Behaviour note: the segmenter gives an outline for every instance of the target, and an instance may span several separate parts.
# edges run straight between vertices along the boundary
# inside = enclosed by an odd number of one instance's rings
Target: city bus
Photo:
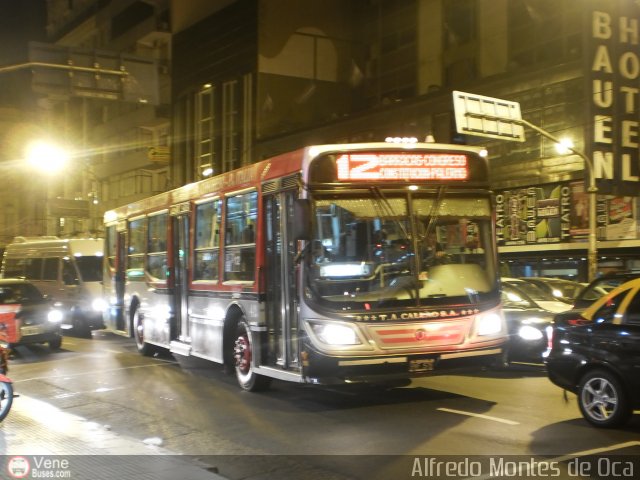
[[[312,384],[380,383],[407,381],[413,377],[503,361],[506,328],[500,305],[493,201],[489,187],[486,151],[475,147],[429,143],[393,142],[309,146],[206,179],[106,212],[104,288],[109,305],[104,318],[109,329],[134,338],[140,354],[149,355],[162,348],[177,356],[192,356],[218,363],[235,375],[241,388],[251,391],[266,389],[273,379]]]

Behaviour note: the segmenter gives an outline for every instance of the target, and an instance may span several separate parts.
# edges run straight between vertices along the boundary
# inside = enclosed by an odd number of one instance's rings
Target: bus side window
[[[226,204],[227,211],[225,228],[226,232],[224,263],[224,280],[235,281],[255,281],[255,225],[257,221],[257,192],[253,191],[228,198]]]

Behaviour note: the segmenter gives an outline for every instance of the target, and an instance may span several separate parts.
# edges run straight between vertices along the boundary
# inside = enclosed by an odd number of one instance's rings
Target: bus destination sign
[[[340,155],[336,160],[338,180],[407,180],[411,181],[422,180],[467,180],[469,176],[468,159],[466,155],[453,153],[414,153],[396,152],[392,153],[352,153]]]

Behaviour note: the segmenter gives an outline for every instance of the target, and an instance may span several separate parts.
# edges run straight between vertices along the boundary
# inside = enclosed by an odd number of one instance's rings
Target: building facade
[[[498,209],[497,230],[505,273],[551,275],[584,279],[586,275],[585,179],[589,169],[580,156],[557,153],[555,142],[530,130],[522,143],[457,135],[453,121],[451,91],[460,90],[519,102],[525,119],[556,137],[571,137],[574,147],[595,159],[594,166],[599,188],[598,207],[599,271],[637,267],[635,258],[639,248],[637,191],[638,173],[638,4],[622,0],[400,0],[391,2],[382,0],[240,0],[209,3],[188,20],[175,25],[173,40],[173,116],[172,177],[186,183],[307,144],[379,140],[391,135],[434,136],[437,141],[482,144],[488,146]],[[180,1],[171,2],[174,19],[179,15]]]

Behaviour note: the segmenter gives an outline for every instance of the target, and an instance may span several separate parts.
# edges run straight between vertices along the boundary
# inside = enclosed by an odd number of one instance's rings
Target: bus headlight
[[[496,313],[490,312],[478,316],[476,319],[476,332],[478,336],[495,335],[501,333],[503,324],[502,317]]]
[[[542,331],[532,326],[528,325],[524,325],[518,330],[518,334],[523,340],[532,341],[540,340],[543,336]]]
[[[51,310],[50,310],[47,316],[49,322],[54,323],[60,323],[63,319],[63,312],[57,309],[53,309]]]
[[[313,331],[319,340],[328,345],[353,345],[362,344],[355,330],[349,326],[332,323],[328,323],[310,322]]]

